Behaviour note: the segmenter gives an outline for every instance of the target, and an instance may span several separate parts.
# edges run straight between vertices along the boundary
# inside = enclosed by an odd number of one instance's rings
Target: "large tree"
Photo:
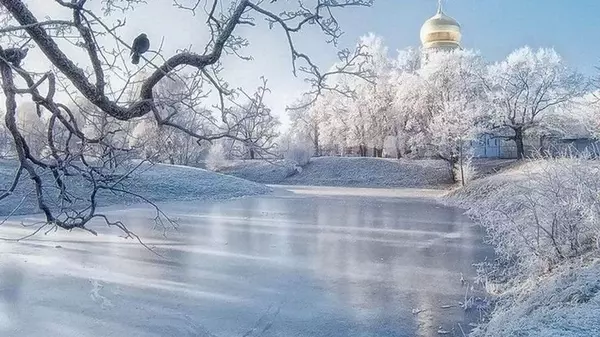
[[[517,158],[521,159],[525,157],[524,138],[527,133],[539,127],[553,114],[559,111],[566,111],[565,106],[584,92],[587,86],[583,76],[567,67],[563,59],[555,50],[542,48],[535,51],[528,47],[523,47],[513,52],[504,60],[490,66],[486,80],[486,87],[493,105],[490,111],[490,127],[515,142],[517,153]]]
[[[393,139],[397,158],[400,158],[418,147],[415,141],[419,132],[424,129],[421,122],[425,108],[422,104],[422,97],[424,90],[423,86],[424,82],[417,72],[421,67],[421,55],[419,51],[410,48],[408,49],[399,51],[398,56],[394,63],[393,71],[390,75],[389,87],[392,92],[392,100],[391,135]]]
[[[426,114],[425,143],[431,147],[438,157],[448,162],[453,173],[453,180],[458,181],[457,173],[461,173],[462,164],[469,144],[477,135],[477,126],[487,105],[481,79],[483,77],[484,65],[479,54],[466,50],[458,50],[449,52],[439,52],[430,55],[428,61],[419,72],[423,82],[422,89],[423,110]]]
[[[393,93],[390,86],[390,77],[392,72],[393,64],[388,55],[388,50],[382,38],[373,34],[368,34],[360,38],[358,45],[366,55],[362,57],[362,62],[348,73],[335,76],[330,79],[331,86],[337,88],[343,88],[342,92],[333,91],[324,99],[316,102],[313,107],[322,124],[321,132],[333,146],[338,145],[358,146],[360,156],[366,156],[368,147],[372,147],[374,156],[382,156],[384,138],[389,134],[392,127],[390,117],[393,99]],[[352,71],[367,71],[370,76],[368,79],[352,76]]]
[[[48,225],[68,229],[79,228],[94,232],[87,225],[93,218],[109,219],[97,211],[98,194],[105,190],[127,193],[119,184],[128,173],[115,174],[106,170],[106,163],[87,161],[79,150],[60,144],[53,131],[58,123],[69,132],[68,140],[75,138],[80,146],[99,144],[114,151],[122,151],[108,141],[109,131],[96,135],[88,134],[66,102],[79,98],[87,100],[101,113],[120,121],[127,121],[151,117],[159,127],[173,127],[200,141],[210,141],[226,137],[243,141],[227,128],[208,133],[178,124],[173,114],[161,114],[155,93],[156,86],[163,81],[183,80],[190,96],[203,91],[207,96],[205,106],[215,105],[214,112],[226,126],[231,106],[229,97],[236,97],[223,77],[221,60],[225,54],[244,57],[242,51],[249,42],[242,34],[241,25],[249,29],[266,20],[270,27],[281,29],[285,45],[289,46],[294,74],[304,74],[312,87],[310,93],[315,95],[331,89],[325,80],[334,73],[348,73],[349,65],[360,58],[361,51],[340,51],[341,66],[329,71],[321,71],[308,55],[296,47],[295,36],[309,26],[315,27],[323,32],[329,42],[336,43],[342,32],[335,14],[337,10],[355,6],[370,6],[374,0],[320,0],[285,3],[280,1],[240,0],[233,2],[222,0],[173,0],[173,6],[190,13],[190,20],[205,19],[208,42],[204,45],[185,48],[172,55],[163,55],[161,43],[155,39],[151,44],[152,50],[142,54],[140,63],[149,75],[139,78],[140,69],[130,64],[129,56],[132,46],[121,37],[124,26],[132,23],[124,18],[129,11],[147,4],[138,0],[108,0],[100,2],[81,0],[63,0],[28,2],[21,0],[0,0],[0,13],[4,27],[0,28],[0,69],[6,106],[5,123],[14,143],[19,165],[13,182],[0,197],[8,198],[25,175],[33,181],[32,191]],[[47,143],[51,160],[45,160],[33,152],[19,127],[18,105],[26,99],[35,103],[39,116],[44,111],[49,116],[47,126]],[[67,181],[74,176],[84,179],[91,188],[85,205],[71,203]],[[27,59],[34,56],[49,68],[45,71],[33,71]],[[39,18],[33,13],[41,8],[44,13],[68,13],[57,18]],[[108,222],[131,234],[121,222]],[[43,172],[51,172],[53,179],[45,181]],[[47,193],[49,186],[59,193]],[[353,69],[352,75],[361,75]]]
[[[295,104],[299,107],[288,110],[288,114],[290,121],[290,137],[297,142],[310,143],[313,149],[313,153],[318,156],[320,155],[320,143],[322,122],[319,114],[319,110],[315,108],[315,103],[323,100],[323,94],[317,102],[310,103],[308,98],[304,97]]]

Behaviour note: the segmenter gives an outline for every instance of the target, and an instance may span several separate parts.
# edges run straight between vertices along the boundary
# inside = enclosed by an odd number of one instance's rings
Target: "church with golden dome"
[[[461,26],[455,19],[445,14],[443,10],[442,0],[438,0],[438,9],[436,14],[425,22],[421,28],[420,35],[422,46],[424,52],[446,50],[461,49]]]

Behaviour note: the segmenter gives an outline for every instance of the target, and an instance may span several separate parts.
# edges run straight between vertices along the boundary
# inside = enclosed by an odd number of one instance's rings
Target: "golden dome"
[[[460,44],[462,36],[461,33],[461,25],[453,18],[444,14],[440,5],[438,8],[438,12],[424,23],[421,29],[420,34],[421,41],[424,48],[460,48]]]

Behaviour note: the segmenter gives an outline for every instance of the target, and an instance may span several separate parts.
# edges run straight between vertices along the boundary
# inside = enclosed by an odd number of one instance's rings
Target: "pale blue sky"
[[[595,66],[600,65],[600,22],[597,17],[600,13],[600,0],[446,0],[445,12],[459,21],[463,28],[463,47],[480,50],[483,56],[490,61],[501,60],[513,50],[525,45],[536,47],[555,47],[570,65],[589,75],[596,75]],[[226,69],[224,76],[233,87],[242,87],[250,91],[259,85],[261,74],[269,79],[273,93],[269,99],[270,106],[286,121],[285,106],[299,96],[305,87],[301,79],[295,79],[291,74],[290,57],[284,35],[280,29],[268,30],[264,23],[256,27],[239,27],[236,31],[249,39],[251,45],[243,53],[254,57],[254,61],[248,62],[229,57],[223,59]],[[391,52],[411,46],[419,47],[419,30],[424,21],[436,13],[437,0],[376,0],[372,8],[356,8],[340,11],[339,20],[346,33],[341,40],[341,47],[353,47],[360,36],[371,32],[383,36]],[[146,32],[151,40],[151,48],[155,48],[161,39],[165,38],[163,54],[168,57],[178,49],[192,46],[195,51],[201,52],[209,35],[202,17],[193,17],[189,13],[173,8],[171,0],[151,0],[148,5],[141,5],[134,11],[127,14],[127,25],[121,32],[123,39],[130,41],[141,32]],[[327,68],[335,61],[336,49],[324,44],[323,36],[313,29],[302,33],[296,39],[299,48],[311,56],[322,68]],[[39,17],[49,15],[56,18],[71,13],[59,10],[53,0],[27,0]],[[45,67],[32,56],[30,62]],[[98,0],[89,2],[98,5]],[[81,62],[90,62],[81,58]]]

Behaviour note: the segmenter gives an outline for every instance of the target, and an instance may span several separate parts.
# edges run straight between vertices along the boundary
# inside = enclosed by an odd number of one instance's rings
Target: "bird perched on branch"
[[[12,64],[16,67],[20,67],[21,61],[26,57],[28,52],[28,48],[10,48],[5,50],[4,49],[5,59],[6,61]]]
[[[137,37],[136,37],[133,43],[131,53],[132,59],[132,63],[134,64],[138,64],[140,59],[141,54],[145,53],[149,49],[150,43],[148,38],[146,34],[144,32]]]

